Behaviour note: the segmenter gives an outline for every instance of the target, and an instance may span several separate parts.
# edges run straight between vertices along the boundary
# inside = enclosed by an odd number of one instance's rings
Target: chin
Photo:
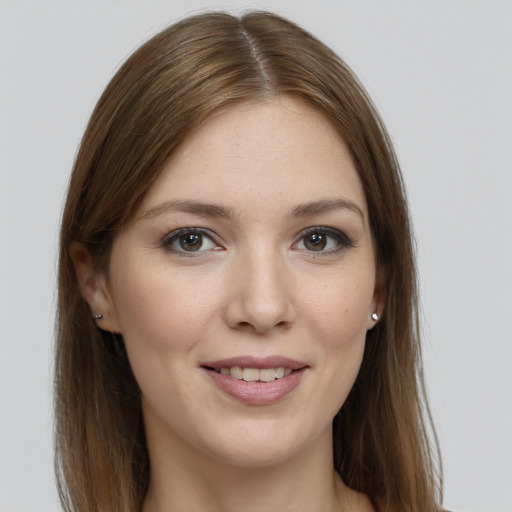
[[[247,425],[226,436],[225,432],[221,439],[213,447],[209,438],[211,456],[228,465],[239,468],[253,469],[273,467],[296,459],[309,451],[314,445],[327,441],[326,445],[328,450],[332,450],[331,433],[330,425],[324,432],[319,434],[316,429],[308,433],[303,431],[297,426],[289,428],[284,427],[279,421],[272,425]]]
[[[258,447],[254,446],[245,446],[238,449],[233,449],[219,453],[217,450],[213,455],[220,461],[229,466],[242,469],[260,469],[278,466],[288,461],[292,460],[298,455],[298,451],[291,449],[287,450],[282,448],[276,451],[275,446],[259,445]]]

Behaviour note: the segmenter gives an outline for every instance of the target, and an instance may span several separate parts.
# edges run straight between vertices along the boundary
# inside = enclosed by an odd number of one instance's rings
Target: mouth
[[[281,366],[277,367],[261,368],[236,366],[226,367],[220,367],[218,368],[206,366],[204,368],[219,374],[232,377],[234,379],[239,380],[243,380],[247,382],[259,382],[268,383],[286,377],[296,370],[288,367]]]
[[[267,405],[278,402],[298,387],[310,367],[304,362],[281,356],[270,356],[264,357],[242,356],[213,361],[204,362],[201,366],[216,387],[237,400],[249,405]]]

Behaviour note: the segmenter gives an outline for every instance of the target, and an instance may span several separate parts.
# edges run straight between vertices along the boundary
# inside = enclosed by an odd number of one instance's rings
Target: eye
[[[296,243],[294,248],[311,252],[320,252],[333,253],[346,248],[353,247],[354,243],[347,235],[340,231],[330,228],[322,228],[312,228],[303,233],[298,242]]]
[[[194,253],[220,249],[221,247],[214,241],[212,236],[201,229],[193,228],[181,228],[170,233],[165,236],[162,242],[165,249],[169,252],[185,254],[188,253]]]

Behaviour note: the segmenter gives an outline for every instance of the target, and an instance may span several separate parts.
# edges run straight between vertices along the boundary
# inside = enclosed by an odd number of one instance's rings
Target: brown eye
[[[294,249],[302,250],[308,252],[314,252],[326,255],[333,255],[345,249],[354,247],[354,242],[343,232],[333,228],[321,227],[316,228],[311,228],[307,231],[303,232],[296,244],[294,244]]]
[[[323,233],[312,233],[304,236],[304,245],[307,250],[314,251],[320,251],[324,250],[327,244],[327,236]]]
[[[178,243],[180,248],[185,251],[197,251],[201,249],[203,242],[203,235],[196,233],[191,233],[180,236],[178,239]]]
[[[180,254],[183,255],[193,255],[190,253],[200,253],[221,248],[218,244],[216,244],[209,232],[203,233],[199,228],[183,228],[167,234],[162,241],[162,245],[167,252]]]

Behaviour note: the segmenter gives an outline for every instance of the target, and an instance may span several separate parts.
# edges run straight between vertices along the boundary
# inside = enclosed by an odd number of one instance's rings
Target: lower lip
[[[298,386],[306,368],[294,371],[290,375],[268,382],[254,381],[256,382],[249,382],[218,373],[212,370],[204,369],[215,384],[227,394],[239,401],[251,405],[266,405],[274,403],[280,400],[290,393]]]

